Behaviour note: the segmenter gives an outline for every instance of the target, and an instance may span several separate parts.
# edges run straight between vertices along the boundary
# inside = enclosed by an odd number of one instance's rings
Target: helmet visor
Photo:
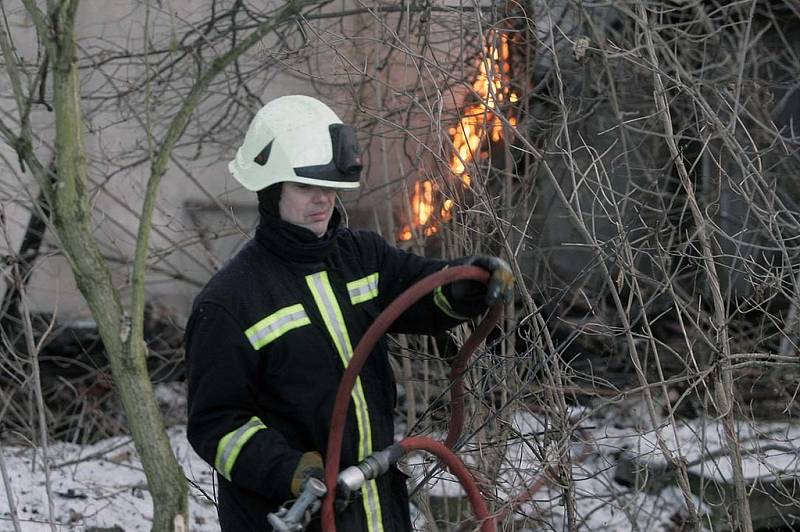
[[[363,165],[360,157],[360,153],[354,129],[348,125],[338,123],[329,125],[333,155],[332,160],[326,164],[300,167],[294,168],[295,175],[323,181],[330,181],[332,186],[336,186],[336,182],[355,183],[359,181]]]

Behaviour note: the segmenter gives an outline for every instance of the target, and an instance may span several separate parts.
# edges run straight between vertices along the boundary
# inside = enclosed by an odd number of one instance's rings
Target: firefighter
[[[260,220],[254,236],[208,283],[195,300],[186,330],[186,357],[188,377],[188,440],[200,456],[215,468],[219,482],[218,511],[223,532],[268,531],[267,514],[296,496],[308,476],[321,476],[337,385],[358,341],[379,313],[413,283],[450,264],[475,264],[493,273],[489,285],[464,280],[445,286],[414,305],[394,323],[391,333],[438,333],[484,311],[488,304],[510,296],[513,279],[506,263],[494,257],[469,257],[450,262],[427,259],[393,248],[375,233],[344,228],[335,203],[337,190],[358,188],[362,166],[353,128],[344,124],[328,106],[313,98],[293,94],[270,101],[255,116],[228,170],[245,188],[257,192]],[[384,340],[370,356],[354,388],[342,452],[343,468],[393,443],[395,384]],[[408,497],[404,475],[394,468],[387,474],[364,485],[359,496],[336,515],[338,529],[350,532],[410,531]],[[310,523],[309,530],[319,529],[319,520]]]

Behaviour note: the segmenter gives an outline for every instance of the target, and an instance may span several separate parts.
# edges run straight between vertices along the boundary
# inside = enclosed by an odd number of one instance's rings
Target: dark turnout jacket
[[[254,238],[218,272],[197,297],[185,332],[189,391],[188,439],[200,456],[215,468],[219,481],[219,516],[223,532],[270,530],[265,517],[291,498],[290,480],[303,452],[314,451],[325,454],[335,396],[340,379],[358,341],[379,313],[413,283],[446,266],[448,262],[426,259],[394,248],[374,233],[339,228],[337,213],[325,238],[318,239],[309,231],[264,215]],[[393,443],[393,414],[395,387],[385,345],[382,341],[367,360],[352,394],[341,459],[342,469]],[[405,531],[410,529],[405,478],[394,470],[363,487],[360,498],[337,515],[337,529],[345,531]],[[484,309],[481,301],[449,301],[447,289],[425,297],[395,322],[391,332],[430,333],[441,331]],[[319,528],[318,520],[309,529]]]

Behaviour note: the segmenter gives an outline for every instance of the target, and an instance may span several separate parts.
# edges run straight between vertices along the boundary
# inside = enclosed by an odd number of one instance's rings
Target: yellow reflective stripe
[[[215,469],[225,478],[230,481],[233,467],[240,452],[247,441],[258,431],[267,428],[260,419],[254,416],[244,425],[224,436],[218,443],[215,461]]]
[[[329,280],[327,272],[323,271],[318,273],[306,276],[307,283],[344,367],[348,366],[353,354],[352,347],[342,313]],[[364,395],[360,377],[357,377],[351,396],[354,403],[359,436],[358,447],[358,460],[362,461],[372,453],[372,444],[371,427],[367,403]],[[362,502],[367,519],[368,531],[373,532],[382,532],[382,513],[376,482],[373,480],[366,483],[362,489]]]
[[[378,294],[378,289],[379,273],[377,272],[360,279],[347,283],[347,287],[350,298],[353,305],[375,298]]]
[[[444,313],[448,316],[452,318],[460,320],[465,320],[469,318],[457,314],[453,309],[450,303],[444,295],[442,291],[442,286],[438,286],[434,291],[434,302],[437,307]]]
[[[255,350],[260,349],[292,329],[306,325],[310,323],[309,319],[301,304],[296,304],[281,309],[261,320],[246,330],[245,334]]]

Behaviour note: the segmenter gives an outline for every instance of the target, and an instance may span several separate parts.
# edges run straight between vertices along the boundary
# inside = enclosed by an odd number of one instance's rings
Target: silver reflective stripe
[[[307,276],[306,279],[321,313],[326,326],[334,342],[345,367],[347,366],[352,355],[352,347],[351,349],[349,338],[340,309],[337,303],[328,279],[327,272],[322,272]]]
[[[347,284],[347,287],[351,302],[354,305],[377,297],[378,293],[379,272],[375,272],[375,273],[360,279],[351,282]]]
[[[323,271],[306,277],[307,283],[317,305],[326,327],[334,343],[344,367],[348,366],[353,354],[349,336],[341,310],[329,281],[327,272]],[[371,427],[367,403],[364,395],[360,377],[357,377],[351,396],[354,402],[358,432],[358,460],[362,461],[372,453]],[[368,531],[373,532],[382,532],[382,512],[376,482],[372,480],[366,483],[362,489],[362,502],[367,519]]]
[[[266,428],[263,422],[257,417],[252,417],[248,422],[237,429],[222,437],[218,443],[215,461],[215,468],[226,479],[231,480],[231,475],[233,467],[240,452],[247,441],[258,431]]]
[[[301,304],[295,304],[281,309],[261,320],[246,330],[245,334],[255,350],[262,348],[290,330],[311,323]]]

